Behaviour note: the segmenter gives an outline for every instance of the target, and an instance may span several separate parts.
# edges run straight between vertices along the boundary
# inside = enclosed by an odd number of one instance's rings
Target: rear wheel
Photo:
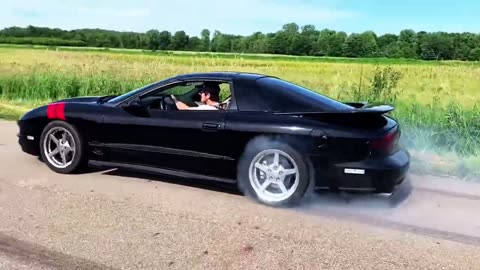
[[[41,155],[43,160],[49,168],[58,173],[68,174],[77,171],[84,163],[84,146],[80,134],[74,126],[65,122],[59,121],[53,121],[45,127],[41,135],[40,144]]]
[[[253,139],[247,146],[245,152],[240,161],[237,174],[238,182],[239,187],[245,195],[249,196],[266,205],[278,207],[298,205],[303,198],[310,184],[310,175],[307,163],[299,152],[287,142],[274,140],[264,137]]]

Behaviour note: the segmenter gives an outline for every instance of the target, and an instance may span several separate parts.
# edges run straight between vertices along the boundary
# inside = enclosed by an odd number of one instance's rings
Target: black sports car
[[[268,75],[236,72],[217,72],[180,75],[148,85],[119,96],[81,97],[57,101],[30,111],[19,120],[19,142],[24,152],[40,156],[50,169],[59,173],[71,173],[85,165],[130,169],[197,179],[220,181],[237,184],[241,191],[262,203],[273,206],[284,206],[298,203],[307,192],[315,188],[358,190],[382,193],[392,193],[397,185],[403,181],[410,164],[410,157],[407,151],[399,146],[400,128],[397,122],[387,114],[395,108],[387,105],[376,106],[363,103],[342,103],[295,84]],[[199,106],[199,95],[207,84],[214,85],[220,90],[219,106],[212,110],[179,110],[176,102],[181,101],[191,107]]]

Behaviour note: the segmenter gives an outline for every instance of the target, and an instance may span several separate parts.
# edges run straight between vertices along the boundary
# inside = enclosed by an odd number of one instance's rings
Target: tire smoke
[[[475,144],[472,145],[468,152],[459,150],[454,143],[456,138],[450,139],[437,139],[443,134],[455,134],[455,131],[445,130],[440,133],[436,131],[426,128],[408,128],[403,133],[401,140],[401,144],[408,150],[411,155],[411,167],[410,171],[415,174],[452,177],[466,181],[472,181],[480,183],[480,152],[474,148]]]

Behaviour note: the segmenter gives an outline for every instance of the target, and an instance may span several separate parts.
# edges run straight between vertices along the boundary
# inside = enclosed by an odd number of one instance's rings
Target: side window
[[[212,81],[192,81],[190,82],[185,82],[172,85],[159,89],[153,91],[148,94],[141,97],[142,103],[153,109],[160,109],[160,105],[164,97],[172,95],[178,100],[190,107],[196,107],[203,105],[200,93],[207,83],[211,87],[212,83],[216,89],[217,86],[220,91],[218,94],[218,102],[220,103],[220,107],[225,110],[229,108],[232,92],[230,87],[230,83],[226,82]]]

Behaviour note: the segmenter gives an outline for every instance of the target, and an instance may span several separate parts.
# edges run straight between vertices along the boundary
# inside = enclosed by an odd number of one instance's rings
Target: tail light
[[[400,131],[397,127],[393,132],[390,132],[383,137],[378,139],[372,140],[370,144],[372,149],[372,150],[385,153],[391,153],[396,149],[399,139],[400,135]]]

